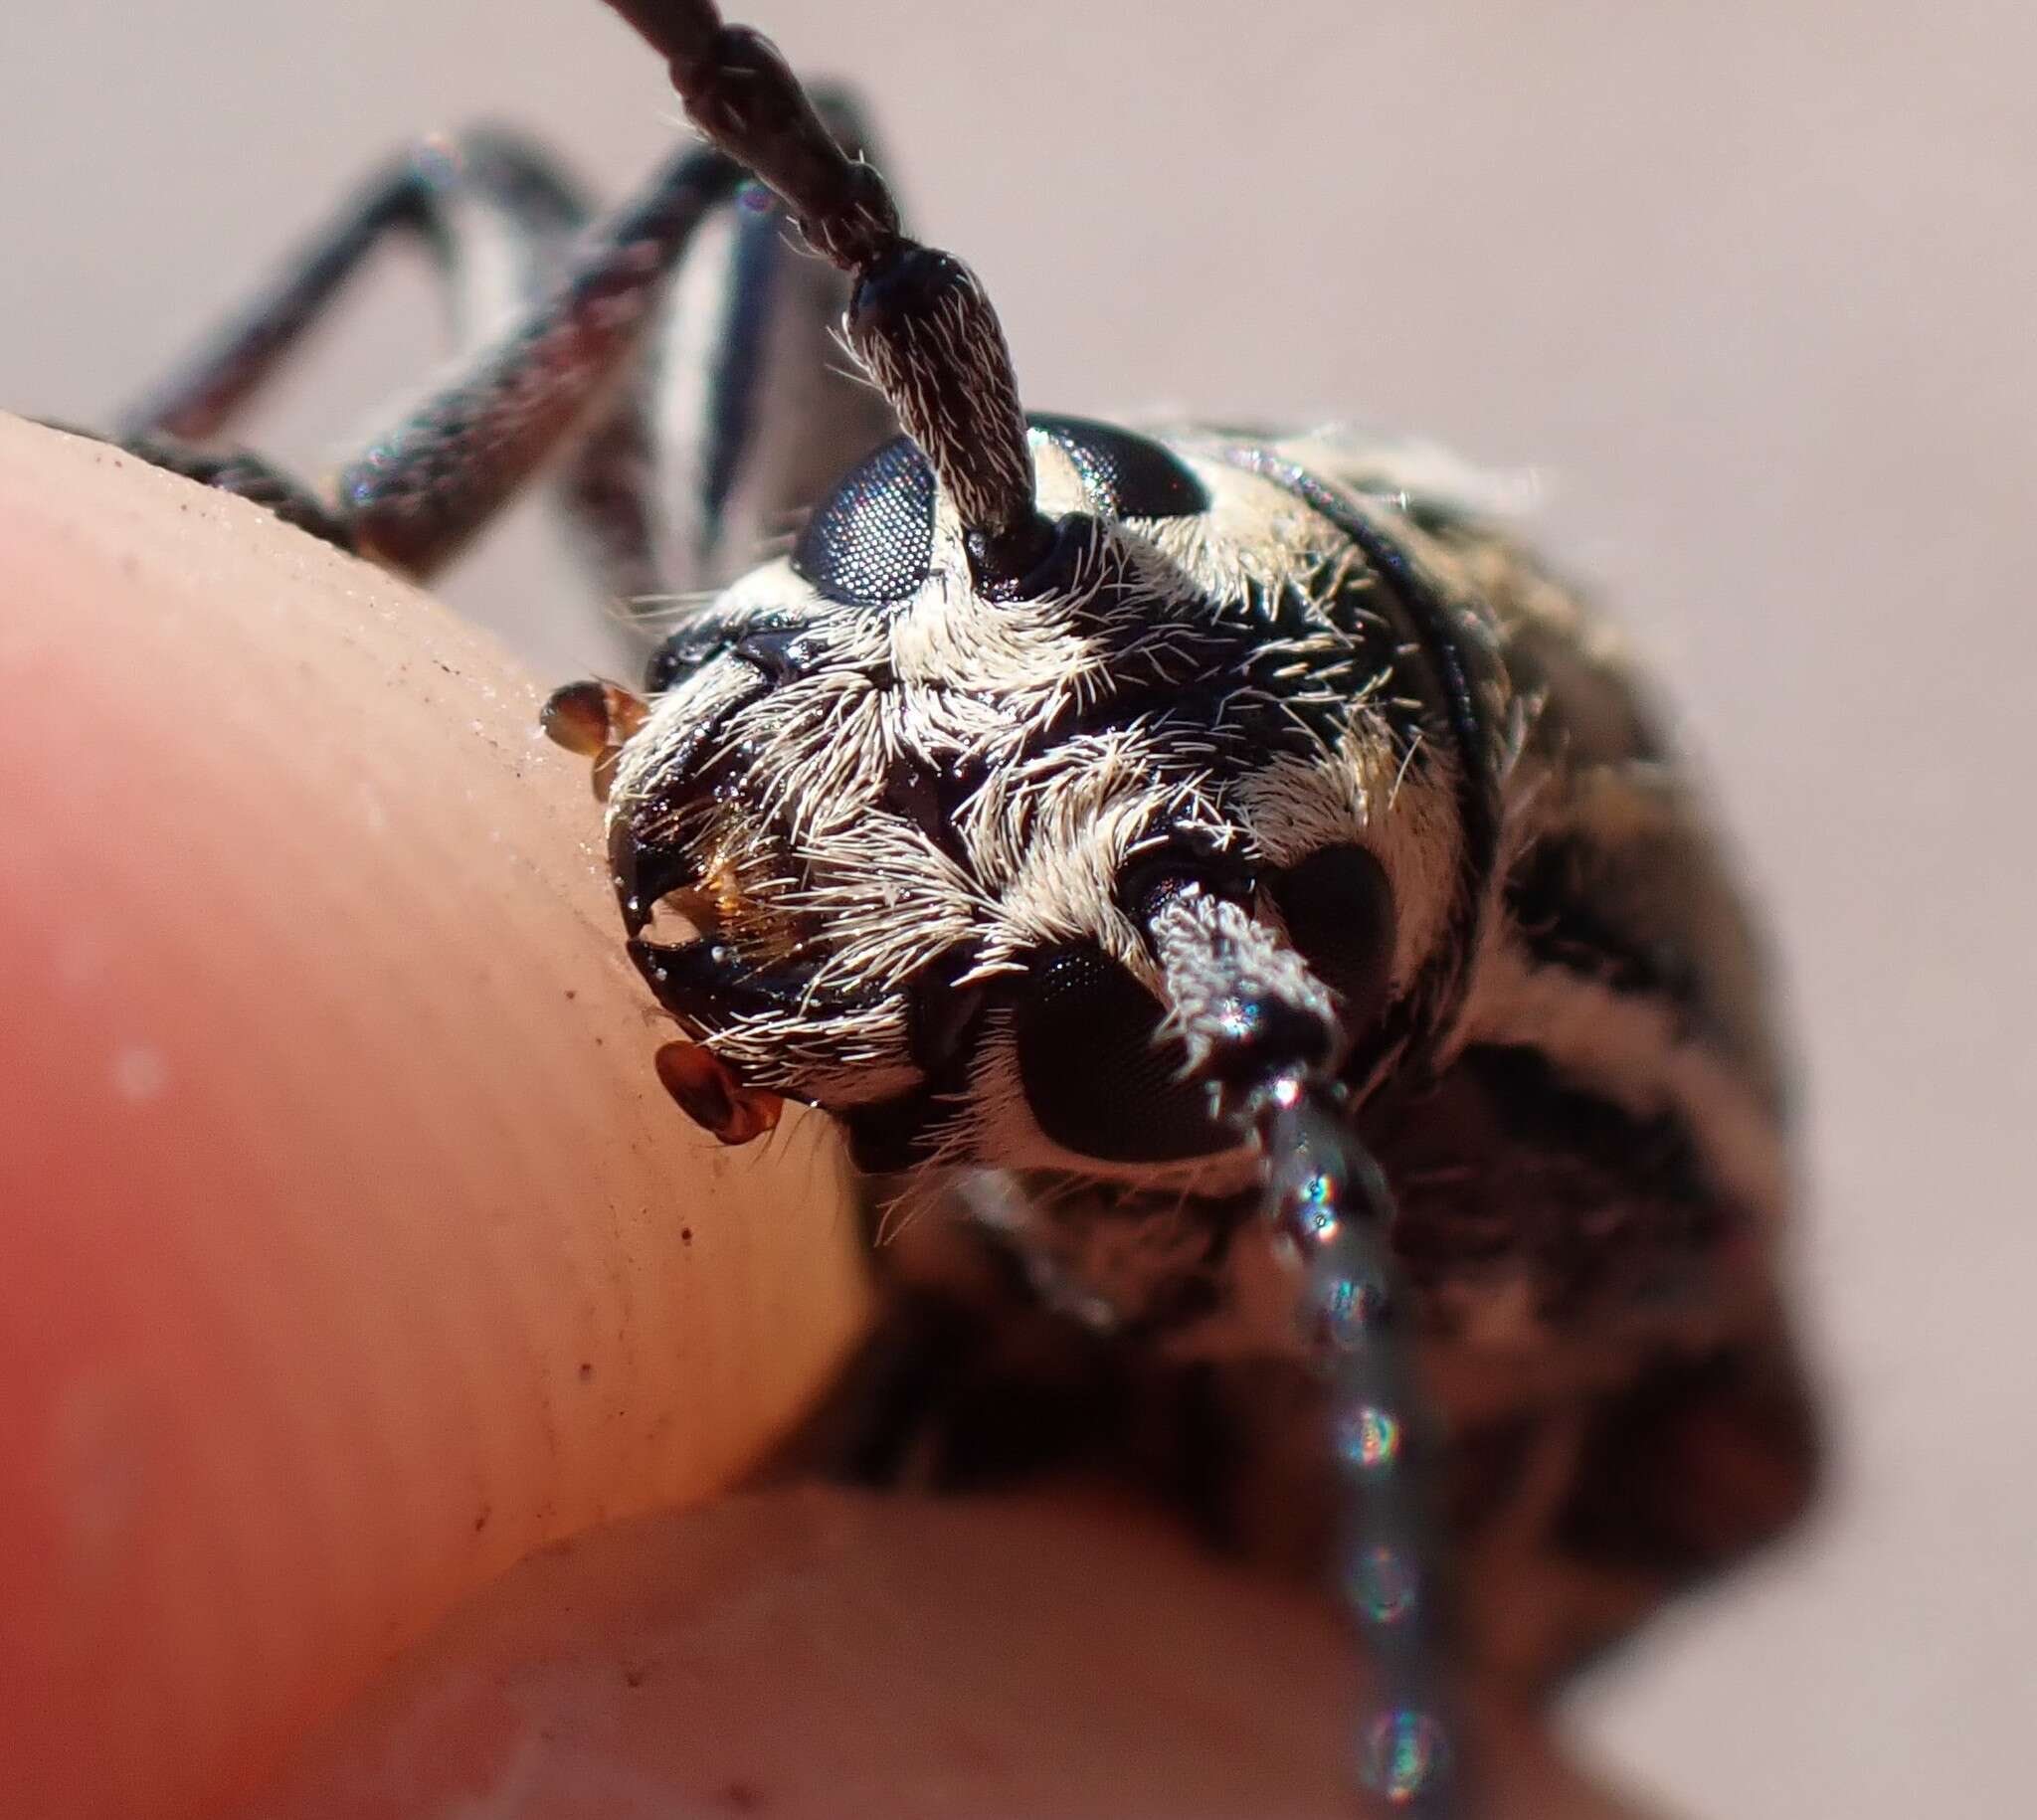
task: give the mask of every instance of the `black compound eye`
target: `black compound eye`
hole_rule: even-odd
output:
[[[931,568],[936,491],[933,473],[915,445],[900,437],[872,454],[814,510],[790,557],[793,570],[831,601],[852,604],[875,604],[909,599],[924,585]]]
[[[1159,1163],[1211,1154],[1231,1147],[1237,1141],[1209,1118],[1206,1093],[1200,1084],[1178,1079],[1185,1057],[1179,1044],[1158,1045],[1154,1039],[1162,1017],[1162,1006],[1125,969],[1090,943],[1044,955],[1029,967],[1017,1010],[1015,1028],[1019,1075],[1027,1103],[1043,1134],[1065,1150],[1104,1162]]]
[[[1029,421],[1067,453],[1100,514],[1109,517],[1161,518],[1192,515],[1206,511],[1211,503],[1205,487],[1180,459],[1158,443],[1108,425],[1078,418],[1038,416]]]
[[[1390,983],[1396,932],[1395,907],[1386,871],[1371,851],[1356,845],[1336,845],[1317,851],[1289,868],[1266,875],[1265,883],[1299,952],[1325,984],[1340,996],[1340,1011],[1348,1028],[1371,1023],[1384,1005]]]

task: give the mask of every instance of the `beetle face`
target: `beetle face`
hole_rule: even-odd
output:
[[[788,559],[754,572],[671,637],[651,670],[661,698],[620,757],[610,820],[615,877],[637,962],[665,1008],[746,1088],[817,1103],[840,1115],[866,1168],[987,1160],[1143,1180],[1234,1146],[1164,1036],[1158,975],[1136,916],[1150,880],[1185,868],[1286,928],[1362,1035],[1415,975],[1447,909],[1430,855],[1449,827],[1448,779],[1431,766],[1394,674],[1408,647],[1379,584],[1331,523],[1266,481],[1226,465],[1219,454],[1071,420],[1033,421],[1039,503],[1058,531],[1041,571],[994,600],[980,594],[934,477],[908,442],[878,450],[818,508]]]

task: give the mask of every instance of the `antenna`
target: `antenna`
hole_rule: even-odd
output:
[[[1046,558],[1054,528],[1033,503],[1033,467],[1012,360],[1001,324],[979,280],[959,259],[905,236],[890,188],[875,167],[844,154],[777,47],[751,28],[726,24],[711,0],[606,0],[665,61],[689,119],[713,145],[754,174],[786,203],[807,243],[854,280],[845,322],[848,341],[958,509],[979,586],[1009,589]]]

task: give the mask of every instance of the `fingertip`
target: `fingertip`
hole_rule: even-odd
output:
[[[510,1806],[524,1820],[768,1812],[779,1820],[924,1820],[1038,1815],[1224,1820],[1236,1815],[1352,1815],[1350,1716],[1361,1709],[1359,1664],[1332,1612],[1305,1589],[1216,1560],[1153,1511],[1069,1488],[1023,1498],[918,1499],[789,1487],[611,1527],[526,1562],[459,1610],[418,1650],[311,1741],[261,1802],[267,1820],[321,1820],[380,1813],[430,1820]],[[1484,1689],[1469,1702],[1481,1774],[1479,1812],[1500,1820],[1638,1820],[1639,1810],[1563,1760],[1535,1721]]]
[[[854,1236],[828,1154],[800,1144],[726,1154],[689,1129],[654,1083],[656,1032],[621,952],[583,767],[538,738],[539,691],[485,641],[423,597],[266,517],[83,442],[0,422],[0,783],[11,824],[0,880],[0,988],[15,1016],[0,1067],[0,1754],[38,1814],[184,1812],[243,1780],[463,1592],[548,1539],[724,1484],[792,1415],[852,1335],[860,1312]]]

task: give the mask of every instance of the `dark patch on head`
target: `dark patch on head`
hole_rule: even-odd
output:
[[[866,1176],[906,1172],[924,1159],[928,1150],[927,1139],[938,1117],[954,1109],[922,1086],[886,1100],[843,1108],[837,1113],[854,1167]]]
[[[1178,1078],[1186,1058],[1179,1044],[1155,1042],[1163,1012],[1159,1001],[1124,969],[1093,944],[1076,944],[1033,960],[1019,990],[1015,1026],[1019,1075],[1028,1106],[1043,1133],[1061,1148],[1098,1161],[1156,1163],[1208,1155],[1230,1148],[1235,1140],[1212,1121],[1203,1085]]]
[[[976,962],[974,948],[954,949],[915,975],[908,990],[907,1038],[909,1054],[924,1076],[919,1085],[890,1099],[842,1109],[839,1115],[855,1167],[869,1174],[886,1174],[908,1170],[928,1155],[935,1130],[965,1095],[989,995],[982,987],[961,987],[956,983]]]
[[[957,983],[974,965],[978,955],[973,945],[953,949],[914,975],[909,986],[908,1047],[914,1061],[937,1091],[963,1091],[986,1003],[986,989],[980,985],[964,987]]]
[[[697,865],[690,853],[680,846],[640,841],[628,821],[619,818],[610,824],[606,838],[611,882],[623,915],[627,934],[634,938],[648,925],[657,902],[672,890],[696,882]]]
[[[1162,518],[1194,515],[1206,511],[1211,503],[1206,488],[1183,461],[1159,443],[1109,425],[1079,418],[1035,415],[1028,422],[1055,442],[1069,456],[1100,514],[1107,517]]]
[[[975,582],[983,598],[1003,602],[1040,599],[1049,594],[1073,592],[1075,582],[1085,568],[1095,568],[1101,550],[1106,548],[1098,518],[1086,512],[1071,511],[1052,521],[1041,520],[1045,533],[1034,541],[1031,560],[1022,568],[1000,573],[978,562]]]
[[[1265,882],[1295,945],[1318,977],[1338,995],[1340,1014],[1350,1028],[1364,1028],[1380,1012],[1389,985],[1395,940],[1395,908],[1385,870],[1371,851],[1354,844],[1339,844],[1319,850],[1292,866],[1268,875]]]
[[[866,605],[907,600],[925,583],[931,567],[935,502],[935,475],[913,443],[900,437],[881,447],[858,466],[813,512],[790,557],[793,571],[814,586],[826,600]]]
[[[981,780],[929,764],[909,752],[900,754],[888,770],[882,799],[883,807],[918,829],[941,851],[963,866],[970,864],[967,848],[957,828],[961,811]]]
[[[646,687],[653,695],[671,689],[717,658],[733,654],[754,667],[765,680],[774,684],[808,672],[826,655],[826,637],[798,615],[773,610],[738,614],[705,612],[678,624],[654,651],[647,668]]]
[[[787,627],[748,631],[730,646],[731,654],[756,668],[775,685],[812,673],[827,655],[828,641],[818,630]]]
[[[634,939],[627,944],[627,952],[659,1001],[689,1029],[719,1032],[741,1017],[785,1016],[805,1011],[818,1015],[838,1014],[845,1008],[843,1001],[827,999],[812,992],[813,963],[792,961],[772,968],[756,965],[729,943],[706,938],[672,946]]]
[[[720,616],[704,617],[683,622],[662,640],[649,659],[646,671],[646,689],[652,694],[659,694],[677,685],[729,647],[738,633]]]

